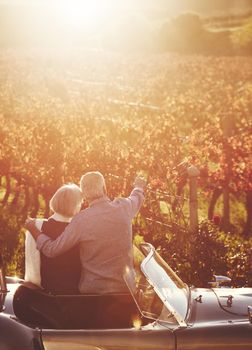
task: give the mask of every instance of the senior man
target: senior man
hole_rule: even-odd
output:
[[[128,198],[118,198],[112,201],[107,196],[105,181],[103,175],[99,172],[89,172],[81,177],[80,185],[84,198],[89,202],[89,207],[76,215],[66,229],[57,239],[53,241],[48,237],[36,229],[33,219],[27,219],[25,226],[31,233],[37,242],[37,248],[45,255],[49,257],[54,257],[63,253],[78,244],[80,248],[80,254],[82,266],[82,271],[79,286],[80,293],[91,294],[123,293],[127,292],[127,287],[123,279],[123,275],[126,267],[133,270],[132,227],[132,220],[139,210],[144,200],[144,188],[146,184],[144,179],[137,177],[135,181],[135,187]]]

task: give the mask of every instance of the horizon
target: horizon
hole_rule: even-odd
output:
[[[97,6],[102,4],[103,8],[107,7],[115,9],[121,8],[122,9],[152,10],[158,9],[166,11],[173,13],[176,13],[198,9],[200,13],[207,11],[209,11],[209,6],[216,9],[212,11],[219,11],[219,7],[234,9],[248,9],[252,7],[252,0],[233,0],[229,1],[225,0],[205,1],[204,4],[199,0],[179,0],[175,2],[172,0],[128,0],[125,4],[125,1],[121,0],[108,0],[104,1],[96,0],[91,1],[89,0],[71,0],[54,0],[53,2],[49,0],[0,0],[0,5],[13,5],[44,6],[57,6],[68,3],[72,5],[79,3],[83,7],[87,6],[89,7],[91,3],[95,3]]]
[[[140,46],[149,48],[155,32],[160,32],[161,28],[181,13],[191,12],[196,13],[204,19],[217,16],[242,15],[251,13],[252,0],[235,1],[219,0],[205,1],[203,6],[199,0],[181,0],[177,2],[170,0],[136,0],[130,0],[126,2],[122,0],[71,0],[56,0],[52,2],[48,0],[0,0],[1,11],[0,16],[1,26],[0,45],[5,46],[19,45],[23,46],[28,45],[47,45],[68,46],[78,45],[99,48],[104,45],[110,47],[121,47],[123,40],[126,44],[132,42],[136,49]],[[239,4],[239,8],[231,7]]]

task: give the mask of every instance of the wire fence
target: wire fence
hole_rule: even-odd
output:
[[[188,225],[188,221],[185,217],[183,211],[183,207],[188,198],[183,195],[170,194],[166,191],[159,189],[153,189],[150,185],[146,185],[146,197],[148,205],[147,212],[151,213],[144,215],[144,210],[138,215],[136,222],[140,218],[144,220],[145,224],[153,225],[157,225],[166,229],[172,229],[175,223],[182,228]],[[20,190],[18,194],[18,198],[16,197],[17,195],[15,188],[11,188],[7,189],[3,181],[0,187],[2,194],[0,197],[0,203],[11,207],[12,209],[14,206],[14,202],[19,206],[18,200],[22,195]],[[116,174],[108,173],[109,178],[118,180],[125,183],[128,180],[124,177]],[[9,198],[4,202],[5,195],[9,190]],[[160,208],[161,202],[165,208],[165,212]],[[155,209],[159,208],[159,212],[153,210],[152,206],[155,206]],[[37,207],[40,214],[41,214],[41,208]],[[167,222],[160,220],[161,218],[167,221]],[[183,223],[183,226],[179,224],[179,222]],[[28,206],[25,210],[29,210]],[[39,203],[39,199],[38,201],[37,206]],[[44,199],[45,203],[47,201]],[[13,186],[13,180],[12,183]]]

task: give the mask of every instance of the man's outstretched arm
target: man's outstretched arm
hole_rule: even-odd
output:
[[[47,236],[41,233],[35,226],[35,219],[28,218],[25,223],[25,228],[30,231],[37,244],[37,249],[41,252],[48,257],[54,257],[62,254],[70,249],[74,246],[79,243],[81,234],[79,219],[75,217],[72,221],[66,228],[63,232],[56,240],[52,240]]]
[[[146,181],[145,179],[141,177],[137,177],[135,180],[134,184],[134,188],[127,200],[129,204],[130,210],[130,215],[132,219],[136,214],[137,214],[141,207],[143,203],[144,199],[144,192],[146,185]]]
[[[36,223],[36,219],[32,218],[31,219],[30,217],[26,219],[24,227],[30,232],[34,239],[36,241],[39,235],[42,234],[40,230],[37,228]]]

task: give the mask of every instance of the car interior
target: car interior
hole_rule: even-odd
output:
[[[13,301],[13,307],[15,315],[21,322],[27,325],[50,329],[90,329],[129,328],[133,327],[133,321],[141,316],[131,294],[81,295],[83,294],[73,295],[66,295],[49,293],[33,284],[24,282],[18,288],[15,293]]]

